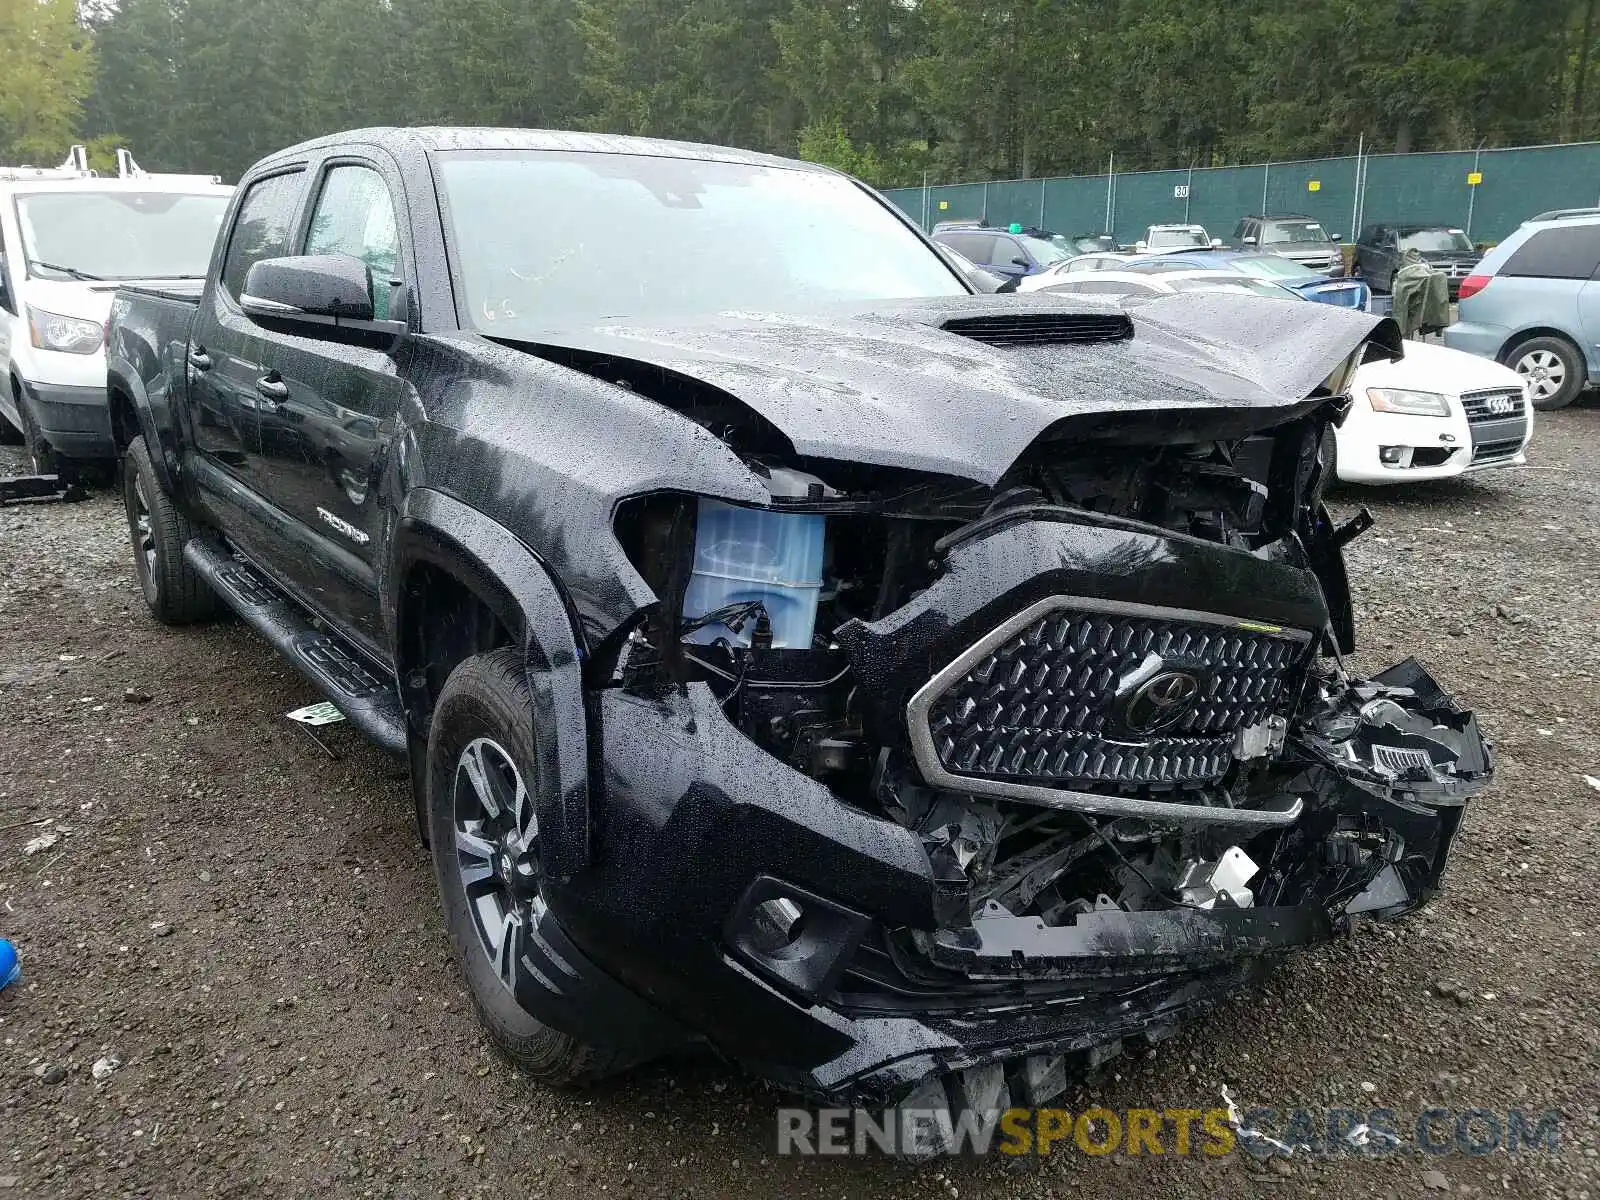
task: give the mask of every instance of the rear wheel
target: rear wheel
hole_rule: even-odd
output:
[[[124,500],[138,579],[152,615],[166,625],[182,625],[213,617],[218,599],[200,574],[184,559],[183,548],[194,535],[192,523],[174,505],[158,479],[142,436],[129,445],[123,475]]]
[[[582,1084],[600,1079],[632,1061],[632,1056],[616,1049],[592,1046],[551,1028],[535,1016],[550,984],[525,959],[544,909],[538,823],[531,789],[536,755],[531,719],[532,699],[521,657],[508,648],[466,659],[450,675],[435,706],[428,746],[427,789],[431,848],[449,936],[478,1014],[498,1050],[541,1083]]]
[[[1520,343],[1507,355],[1506,362],[1528,382],[1530,400],[1536,410],[1550,411],[1566,407],[1574,401],[1583,389],[1585,376],[1582,359],[1576,347],[1562,338],[1538,337]]]

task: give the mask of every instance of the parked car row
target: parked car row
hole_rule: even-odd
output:
[[[1320,222],[1302,213],[1242,216],[1227,242],[1211,236],[1202,224],[1151,224],[1132,246],[1119,250],[1138,254],[1166,254],[1221,247],[1276,254],[1320,274],[1333,277],[1345,274],[1345,259],[1338,232],[1329,233]],[[1463,230],[1444,223],[1367,224],[1354,244],[1351,270],[1376,291],[1387,293],[1407,251],[1412,250],[1449,278],[1452,301],[1481,255]],[[1012,231],[1050,242],[1070,255],[1118,253],[1119,248],[1111,234],[1064,237],[1036,227]],[[989,230],[980,221],[940,222],[932,232],[941,240],[954,232],[970,238]],[[1051,263],[1021,252],[1012,255],[1017,272],[1024,275],[1048,268]],[[1535,219],[1561,219],[1572,214],[1568,211]]]

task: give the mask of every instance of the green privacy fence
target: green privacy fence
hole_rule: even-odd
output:
[[[884,194],[926,229],[941,220],[980,219],[992,224],[1020,223],[1070,234],[1111,232],[1120,243],[1133,243],[1149,224],[1184,222],[1203,224],[1213,236],[1229,237],[1239,216],[1260,213],[1304,213],[1320,221],[1327,230],[1350,242],[1364,224],[1415,221],[1439,222],[1459,226],[1480,242],[1497,242],[1528,217],[1547,209],[1600,206],[1600,142],[1412,154],[1376,154],[1232,167],[1119,173],[894,189]]]

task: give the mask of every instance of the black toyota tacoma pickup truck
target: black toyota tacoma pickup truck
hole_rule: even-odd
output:
[[[1346,672],[1354,621],[1341,550],[1361,522],[1335,527],[1322,503],[1323,445],[1359,361],[1402,351],[1392,322],[1319,305],[1186,293],[1127,308],[1095,299],[979,294],[911,223],[864,186],[824,168],[739,151],[635,139],[524,131],[375,128],[274,153],[241,180],[202,291],[122,291],[110,322],[110,388],[137,574],[155,618],[176,625],[232,608],[384,749],[407,757],[455,951],[488,1029],[501,1048],[542,1081],[583,1081],[668,1050],[704,1044],[784,1085],[827,1101],[991,1107],[1042,1101],[1132,1038],[1154,1038],[1356,919],[1400,917],[1435,894],[1468,797],[1491,778],[1491,755],[1473,720],[1412,660],[1365,680]]]

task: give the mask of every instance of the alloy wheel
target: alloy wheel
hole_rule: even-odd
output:
[[[479,737],[460,752],[454,777],[452,818],[456,863],[471,918],[481,947],[500,982],[515,996],[528,969],[523,963],[523,946],[544,906],[539,889],[537,822],[525,783],[507,751],[492,739]]]
[[[136,551],[147,579],[154,583],[157,578],[156,569],[157,552],[153,530],[153,521],[144,479],[139,475],[134,483],[135,510],[133,514],[132,531]]]
[[[1560,391],[1566,379],[1566,365],[1554,351],[1540,349],[1531,351],[1520,358],[1515,365],[1515,370],[1530,382],[1530,393],[1533,400],[1547,399]]]

